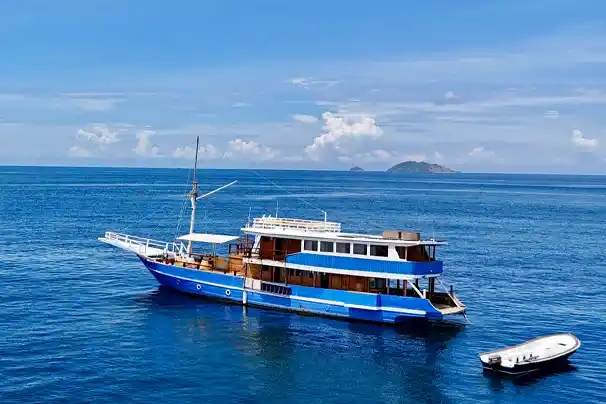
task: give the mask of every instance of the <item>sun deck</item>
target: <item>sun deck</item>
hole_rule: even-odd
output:
[[[291,238],[317,240],[330,240],[348,242],[375,243],[386,245],[393,245],[408,246],[417,245],[432,246],[447,245],[447,241],[431,239],[427,240],[415,239],[407,239],[385,236],[394,233],[404,233],[412,235],[416,233],[404,232],[386,232],[382,235],[347,233],[341,232],[341,224],[336,222],[270,217],[256,218],[240,230],[247,234]]]

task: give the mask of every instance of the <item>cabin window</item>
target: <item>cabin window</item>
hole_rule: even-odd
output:
[[[396,246],[395,248],[398,255],[400,259],[406,259],[406,247],[400,246]]]
[[[334,244],[333,242],[329,242],[324,241],[320,242],[320,251],[323,252],[334,252]]]
[[[383,257],[387,257],[388,255],[388,246],[382,245],[371,245],[370,248],[370,255],[375,256]]]
[[[337,242],[336,245],[336,251],[337,253],[350,254],[351,250],[351,246],[350,243],[341,243]]]
[[[353,247],[353,253],[359,255],[367,255],[367,245],[365,244],[354,244]]]
[[[318,242],[315,240],[305,240],[304,243],[304,250],[311,251],[317,251],[318,249]]]

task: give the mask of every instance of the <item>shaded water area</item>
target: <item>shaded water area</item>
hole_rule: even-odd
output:
[[[427,325],[417,322],[398,328],[241,307],[184,296],[160,287],[137,259],[96,241],[107,229],[167,240],[186,232],[189,211],[183,197],[188,190],[188,170],[0,167],[0,375],[0,403],[181,403],[208,402],[235,403],[347,403],[501,403],[606,402],[606,373],[599,359],[604,356],[606,291],[603,232],[606,219],[606,177],[465,174],[414,176],[382,173],[210,170],[201,171],[202,192],[236,179],[240,183],[201,202],[197,231],[235,234],[251,214],[275,213],[277,202],[280,216],[323,219],[323,209],[331,220],[342,222],[345,231],[378,233],[386,229],[420,230],[424,235],[448,239],[450,244],[436,253],[445,263],[445,278],[468,308],[471,326]],[[582,340],[581,349],[571,357],[571,366],[554,373],[513,381],[483,374],[477,353],[555,332],[572,332]]]

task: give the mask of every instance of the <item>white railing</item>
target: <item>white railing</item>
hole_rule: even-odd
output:
[[[257,229],[280,230],[295,230],[307,232],[320,232],[341,233],[341,224],[336,222],[298,219],[267,217],[262,217],[260,218],[254,218],[252,224],[248,224],[246,228]]]
[[[105,240],[115,243],[126,249],[144,254],[146,254],[150,251],[156,251],[160,250],[165,253],[170,253],[184,255],[187,251],[187,249],[183,243],[167,242],[160,241],[148,238],[144,238],[115,232],[106,232],[104,236]]]

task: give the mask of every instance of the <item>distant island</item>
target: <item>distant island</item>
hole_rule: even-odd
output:
[[[388,169],[387,172],[417,173],[456,173],[456,171],[441,165],[437,164],[428,163],[423,161],[419,162],[415,161],[405,161],[394,166]]]
[[[355,166],[353,167],[348,171],[353,172],[362,172],[365,170],[363,169],[362,168],[358,166]]]

